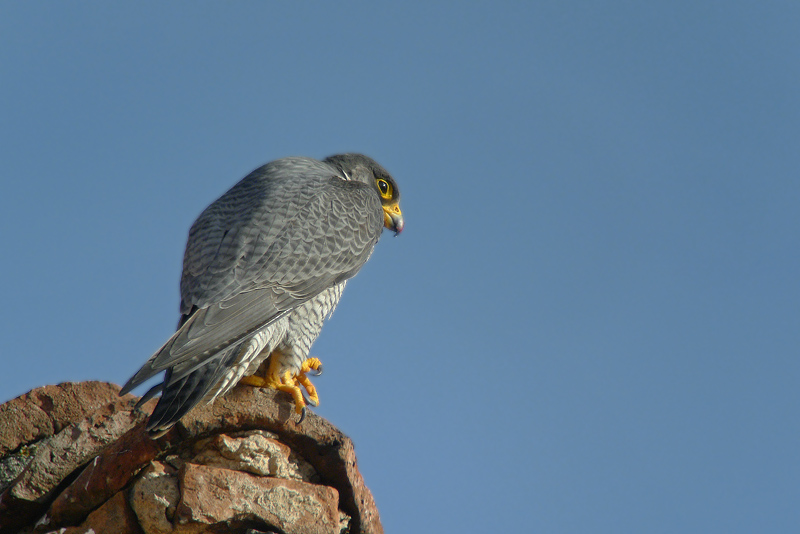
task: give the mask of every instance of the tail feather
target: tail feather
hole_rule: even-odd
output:
[[[158,436],[166,432],[182,417],[189,411],[200,403],[224,375],[230,361],[238,353],[238,345],[222,351],[188,373],[178,368],[171,368],[166,370],[163,383],[153,387],[141,400],[145,401],[161,390],[161,396],[148,421],[146,429],[152,436]]]
[[[157,394],[160,393],[163,388],[164,384],[163,383],[159,383],[148,390],[139,400],[135,405],[135,409],[138,409]]]

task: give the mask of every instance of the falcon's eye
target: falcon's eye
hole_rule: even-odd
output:
[[[392,188],[390,184],[386,180],[382,179],[377,179],[376,182],[382,197],[382,198],[387,199],[392,199]]]

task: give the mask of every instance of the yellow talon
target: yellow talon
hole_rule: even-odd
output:
[[[315,406],[319,406],[319,397],[316,389],[306,375],[310,371],[316,371],[321,373],[322,365],[318,358],[308,358],[303,362],[299,371],[296,375],[292,375],[291,371],[286,371],[281,378],[280,373],[280,360],[274,352],[269,360],[269,364],[264,377],[255,375],[243,377],[240,383],[256,387],[268,387],[286,392],[292,396],[295,404],[295,410],[303,419],[306,404],[300,386],[304,388],[308,395],[309,403]]]
[[[295,404],[295,412],[302,415],[306,404],[301,391],[297,385],[290,371],[287,371],[284,375],[283,382],[276,388],[289,394],[293,397]]]
[[[322,364],[318,358],[313,357],[306,359],[303,363],[301,367],[300,373],[303,374],[308,372],[312,370],[321,372]]]

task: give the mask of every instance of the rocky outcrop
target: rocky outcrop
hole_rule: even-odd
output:
[[[57,534],[102,533],[133,534],[257,533],[261,532],[329,534],[355,533],[378,534],[383,532],[373,499],[358,471],[352,441],[322,418],[310,413],[299,425],[287,397],[276,391],[242,386],[210,405],[192,411],[165,435],[153,440],[144,431],[145,420],[155,401],[148,402],[141,411],[133,409],[138,398],[131,395],[118,397],[119,386],[98,382],[84,382],[41,387],[0,406],[0,533]]]

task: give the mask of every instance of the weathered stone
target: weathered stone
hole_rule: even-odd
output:
[[[129,506],[124,491],[115,495],[102,506],[90,514],[80,526],[62,529],[63,534],[100,534],[104,533],[123,534],[142,534],[136,516]]]
[[[122,532],[127,534],[133,517],[144,533],[192,534],[202,532],[341,532],[379,534],[383,532],[372,498],[357,470],[352,442],[326,421],[310,412],[304,422],[298,425],[290,399],[281,392],[241,386],[213,404],[190,411],[170,432],[154,440],[144,430],[144,421],[156,400],[146,403],[143,413],[131,410],[134,398],[127,397],[84,412],[86,417],[35,443],[36,447],[17,448],[4,459],[19,454],[18,463],[33,462],[20,473],[18,469],[12,485],[0,495],[0,534],[57,532],[71,534],[79,532]],[[126,514],[131,521],[114,523],[114,516]],[[136,498],[136,514],[124,501]],[[54,408],[40,409],[33,414],[54,413]],[[27,394],[28,399],[42,399],[36,391]],[[20,412],[5,410],[3,414],[15,416]],[[309,484],[298,479],[315,481],[325,485]],[[80,390],[70,385],[61,389],[73,391]]]
[[[135,414],[131,412],[133,402],[130,398],[124,407],[115,402],[107,404],[80,422],[71,424],[52,437],[39,444],[31,462],[17,480],[6,489],[0,497],[0,525],[3,525],[1,532],[6,531],[6,525],[11,525],[10,531],[42,513],[56,488],[76,469],[88,461],[110,443],[120,437],[143,417],[139,412]],[[50,523],[46,517],[44,524]]]
[[[284,393],[270,389],[239,386],[209,405],[196,408],[176,424],[176,429],[185,439],[234,430],[265,429],[275,433],[314,467],[321,478],[321,483],[336,487],[339,491],[341,509],[352,517],[351,530],[368,534],[382,534],[383,530],[373,497],[358,470],[354,448],[351,440],[327,421],[311,412],[302,423],[298,424],[289,398]]]
[[[47,496],[67,475],[94,456],[104,447],[122,435],[137,422],[137,418],[129,411],[117,411],[110,406],[111,410],[100,410],[83,421],[69,426],[50,440],[38,447],[32,462],[17,484],[11,487],[12,495],[29,500],[37,500]]]
[[[131,487],[130,494],[131,505],[141,527],[146,534],[168,534],[174,531],[172,522],[181,494],[175,468],[160,462],[152,462],[142,473]]]
[[[30,463],[33,459],[37,444],[24,445],[13,453],[7,455],[0,460],[0,495],[9,486],[11,485]]]
[[[169,443],[169,439],[174,438],[174,433],[155,440],[150,439],[144,431],[144,421],[142,421],[94,459],[67,488],[58,495],[51,505],[48,514],[53,524],[60,525],[77,524],[92,510],[126,486],[135,475],[161,452]],[[150,401],[145,407],[154,405],[156,401]]]
[[[199,452],[192,459],[193,463],[219,467],[265,476],[306,481],[318,481],[316,473],[311,465],[294,455],[288,446],[276,440],[277,435],[261,430],[253,430],[230,435],[222,434],[198,441],[194,446],[194,450]]]
[[[350,516],[339,510],[339,534],[346,534],[351,532],[350,528],[350,524],[352,520]]]
[[[126,404],[133,396],[129,394],[119,399],[118,394],[120,387],[114,384],[94,381],[77,383],[65,383],[40,387],[0,405],[0,457],[22,445],[56,434],[69,424],[82,420],[97,409],[110,403],[115,403],[120,407]]]
[[[256,476],[238,471],[186,463],[180,473],[181,500],[175,515],[175,522],[183,527],[195,523],[208,526],[222,526],[233,521],[239,522],[256,520],[278,529],[286,534],[339,534],[338,493],[333,488],[298,481]]]

